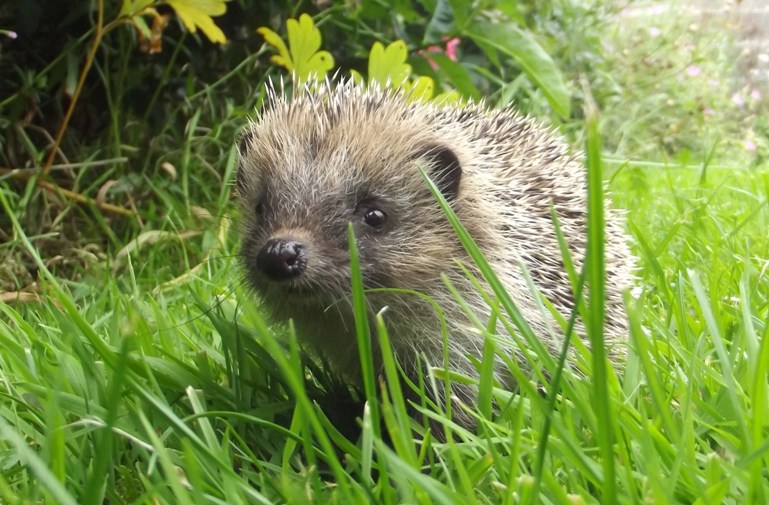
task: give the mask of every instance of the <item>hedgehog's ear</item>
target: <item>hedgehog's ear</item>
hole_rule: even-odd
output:
[[[455,153],[449,148],[443,145],[437,144],[429,144],[419,148],[413,159],[421,160],[425,165],[424,167],[430,177],[448,201],[452,201],[458,196],[462,170],[460,163]]]

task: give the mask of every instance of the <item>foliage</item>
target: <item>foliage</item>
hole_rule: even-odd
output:
[[[382,17],[383,3],[372,0],[352,4],[341,2],[318,9],[315,22],[308,15],[287,16],[289,2],[174,0],[79,1],[68,7],[57,0],[12,0],[0,7],[0,27],[12,27],[18,38],[4,40],[0,49],[0,72],[4,75],[0,100],[0,174],[12,192],[20,196],[22,222],[46,256],[62,258],[51,267],[65,277],[77,277],[83,268],[143,231],[154,231],[155,217],[165,216],[160,227],[183,229],[200,227],[198,207],[221,213],[214,188],[228,182],[216,168],[227,162],[230,141],[262,98],[262,82],[277,75],[265,56],[265,38],[280,47],[279,27],[285,22],[289,41],[272,59],[301,72],[326,72],[334,61],[341,72],[385,81],[396,68],[409,76],[414,97],[435,95],[439,100],[478,99],[496,92],[489,100],[502,105],[516,99],[524,111],[534,109],[541,115],[568,111],[563,78],[523,19],[501,3],[489,2],[471,13],[462,2],[441,1],[428,4],[393,1],[386,10],[393,15]],[[37,269],[14,240],[12,247],[0,248],[0,262],[7,273],[0,280],[1,288],[13,290],[32,284]],[[510,44],[502,31],[484,35],[483,48],[472,37],[481,22],[488,26],[500,19],[519,28],[516,33],[526,44]],[[0,217],[0,230],[8,238],[14,236],[8,221]],[[82,243],[90,243],[97,256],[80,254]],[[227,44],[212,44],[194,34],[196,26],[213,41]],[[513,89],[504,81],[517,74]],[[549,102],[536,99],[541,94],[551,98]],[[321,39],[328,51],[318,50]]]
[[[768,90],[747,79],[744,71],[734,64],[739,58],[741,49],[732,38],[732,28],[728,17],[698,17],[683,6],[652,4],[645,8],[649,15],[636,15],[630,8],[620,12],[616,38],[603,52],[601,79],[606,91],[603,96],[604,123],[603,130],[609,149],[622,157],[642,159],[678,159],[684,163],[702,161],[693,157],[695,152],[706,152],[718,144],[713,162],[734,167],[736,159],[759,166],[769,155],[765,117],[769,108],[769,102],[762,97]],[[623,67],[626,71],[609,71]]]
[[[210,41],[218,43],[224,43],[226,38],[223,32],[216,25],[211,17],[220,16],[226,12],[226,0],[123,0],[121,6],[118,19],[130,20],[141,32],[144,37],[150,38],[154,36],[142,17],[150,15],[156,18],[159,16],[157,8],[162,5],[166,4],[172,7],[190,33],[195,33],[198,26]]]
[[[334,58],[326,51],[319,51],[321,44],[321,38],[320,31],[316,28],[312,19],[308,14],[302,14],[298,20],[292,19],[287,19],[288,49],[281,38],[273,31],[266,27],[257,28],[257,32],[264,37],[266,42],[278,50],[279,54],[270,58],[272,62],[283,67],[296,79],[300,82],[305,82],[311,78],[324,79],[329,71],[334,67]]]
[[[563,503],[768,503],[769,487],[766,401],[769,360],[767,270],[769,177],[762,165],[768,153],[766,102],[738,81],[729,64],[736,54],[726,32],[697,27],[685,15],[647,19],[625,15],[615,3],[599,1],[385,0],[290,2],[282,0],[106,0],[9,0],[0,6],[0,394],[0,501],[10,503]],[[368,373],[364,392],[349,391],[322,366],[300,353],[292,329],[270,326],[238,278],[229,201],[237,132],[261,102],[264,80],[295,72],[300,76],[337,70],[381,83],[406,79],[438,96],[453,93],[499,107],[513,102],[522,112],[549,119],[582,149],[586,95],[578,77],[583,74],[602,113],[599,120],[611,195],[627,213],[639,257],[639,296],[628,300],[632,330],[627,368],[621,379],[586,355],[576,374],[531,347],[530,360],[545,368],[545,378],[529,376],[508,359],[504,364],[519,381],[518,391],[502,391],[482,375],[478,405],[432,404],[424,392],[462,378],[427,369],[421,382],[400,387],[386,336],[386,316],[378,321],[387,383]],[[450,423],[455,409],[466,409],[479,419],[477,433]],[[598,174],[596,123],[591,119],[591,174]],[[489,370],[495,350],[486,326],[481,329],[488,340],[480,370]],[[447,424],[446,440],[437,440],[430,427]],[[515,324],[502,306],[498,324]],[[410,408],[425,415],[421,423],[408,416]],[[370,353],[363,352],[364,367],[371,369]],[[708,163],[730,161],[726,170]],[[588,304],[599,319],[600,304]]]
[[[224,14],[226,10],[225,0],[167,0],[167,2],[176,12],[186,27],[191,33],[195,33],[198,27],[203,32],[210,41],[223,44],[226,40],[224,33],[217,27],[212,18]]]
[[[376,83],[380,86],[391,85],[405,90],[414,100],[435,98],[436,101],[455,101],[459,98],[457,92],[447,91],[433,98],[435,86],[433,79],[427,76],[418,76],[412,81],[408,80],[412,73],[412,67],[406,62],[408,54],[405,43],[401,40],[397,40],[385,47],[379,42],[374,43],[369,54],[368,71],[368,84]],[[352,76],[358,82],[365,80],[357,71],[351,70]]]

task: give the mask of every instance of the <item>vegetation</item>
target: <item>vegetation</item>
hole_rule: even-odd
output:
[[[88,1],[16,0],[0,6],[0,208],[0,501],[7,503],[565,503],[769,503],[769,328],[769,236],[766,104],[759,83],[744,84],[733,64],[735,47],[724,31],[684,15],[643,17],[612,3],[567,0],[476,3],[444,1],[279,2],[176,0]],[[516,391],[498,390],[483,373],[478,405],[432,405],[423,392],[452,379],[435,370],[416,385],[419,412],[447,426],[445,441],[408,415],[395,361],[386,358],[383,383],[370,372],[365,391],[349,391],[312,358],[302,354],[290,328],[269,327],[238,274],[229,181],[235,168],[234,138],[260,101],[263,82],[298,69],[356,71],[360,80],[402,75],[437,99],[485,99],[494,107],[510,103],[550,122],[586,152],[594,192],[603,174],[616,205],[625,208],[639,261],[639,292],[627,297],[631,330],[626,370],[618,376],[595,355],[583,351],[574,371],[531,347],[532,375],[505,361],[520,383]],[[478,417],[478,432],[468,432],[450,422],[455,409],[468,409]],[[600,283],[601,259],[594,245],[586,278],[591,287]],[[313,41],[303,53],[292,40],[290,19]],[[508,297],[497,291],[499,324],[511,324]],[[585,319],[600,320],[601,301],[584,300]],[[591,93],[601,114],[582,115]],[[485,370],[495,351],[490,337],[480,370]],[[600,223],[600,206],[594,205],[590,223]],[[600,244],[600,227],[593,227],[592,244]],[[599,345],[600,330],[586,336]],[[353,297],[365,295],[354,281]]]

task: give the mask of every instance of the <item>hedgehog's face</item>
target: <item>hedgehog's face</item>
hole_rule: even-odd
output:
[[[459,198],[461,171],[458,160],[451,150],[423,139],[408,145],[391,142],[360,142],[360,131],[346,126],[303,132],[277,133],[271,124],[258,124],[241,139],[241,160],[236,182],[241,207],[244,237],[241,255],[249,282],[271,308],[283,317],[298,317],[297,312],[324,309],[337,302],[348,299],[350,288],[350,265],[348,245],[348,227],[351,222],[356,240],[365,288],[400,288],[423,290],[439,284],[440,273],[452,268],[454,252],[458,246],[454,233],[418,170],[421,166],[436,180],[444,195],[452,202]]]

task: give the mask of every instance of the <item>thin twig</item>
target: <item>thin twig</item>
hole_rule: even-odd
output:
[[[103,0],[97,0],[97,21],[91,47],[87,55],[83,69],[81,71],[77,84],[72,96],[64,117],[55,136],[54,143],[50,151],[43,168],[43,174],[48,175],[52,166],[67,127],[78,99],[84,86],[85,80],[91,67],[104,35],[123,20],[120,18],[116,19],[106,27],[103,25],[104,19],[104,11]]]
[[[27,303],[31,302],[40,301],[40,298],[38,294],[34,293],[18,291],[12,292],[4,292],[0,293],[0,303],[4,303],[9,304],[16,302],[23,303]]]
[[[130,210],[110,204],[97,201],[93,199],[63,188],[42,178],[47,177],[53,167],[53,163],[68,125],[85,83],[86,78],[92,65],[104,35],[124,21],[122,17],[117,18],[106,26],[104,24],[104,9],[103,0],[97,0],[97,19],[92,42],[83,67],[80,73],[76,87],[73,93],[63,119],[58,129],[51,148],[42,170],[42,177],[37,179],[36,186],[58,194],[73,201],[83,204],[93,205],[101,210],[129,217],[135,217],[136,213]],[[7,175],[14,178],[27,180],[35,174],[23,173],[27,171],[0,168],[0,174]]]
[[[93,205],[101,210],[129,217],[136,217],[136,213],[134,211],[121,207],[107,203],[97,201],[91,198],[75,192],[68,190],[44,180],[38,178],[37,182],[37,186],[52,192],[57,193],[71,200],[82,204]]]
[[[55,193],[65,198],[81,204],[93,205],[103,211],[114,213],[129,217],[139,217],[135,211],[107,203],[102,202],[67,189],[43,179],[42,176],[36,180],[36,186]],[[38,174],[37,170],[23,169],[11,169],[0,167],[0,175],[4,176],[25,182]]]

